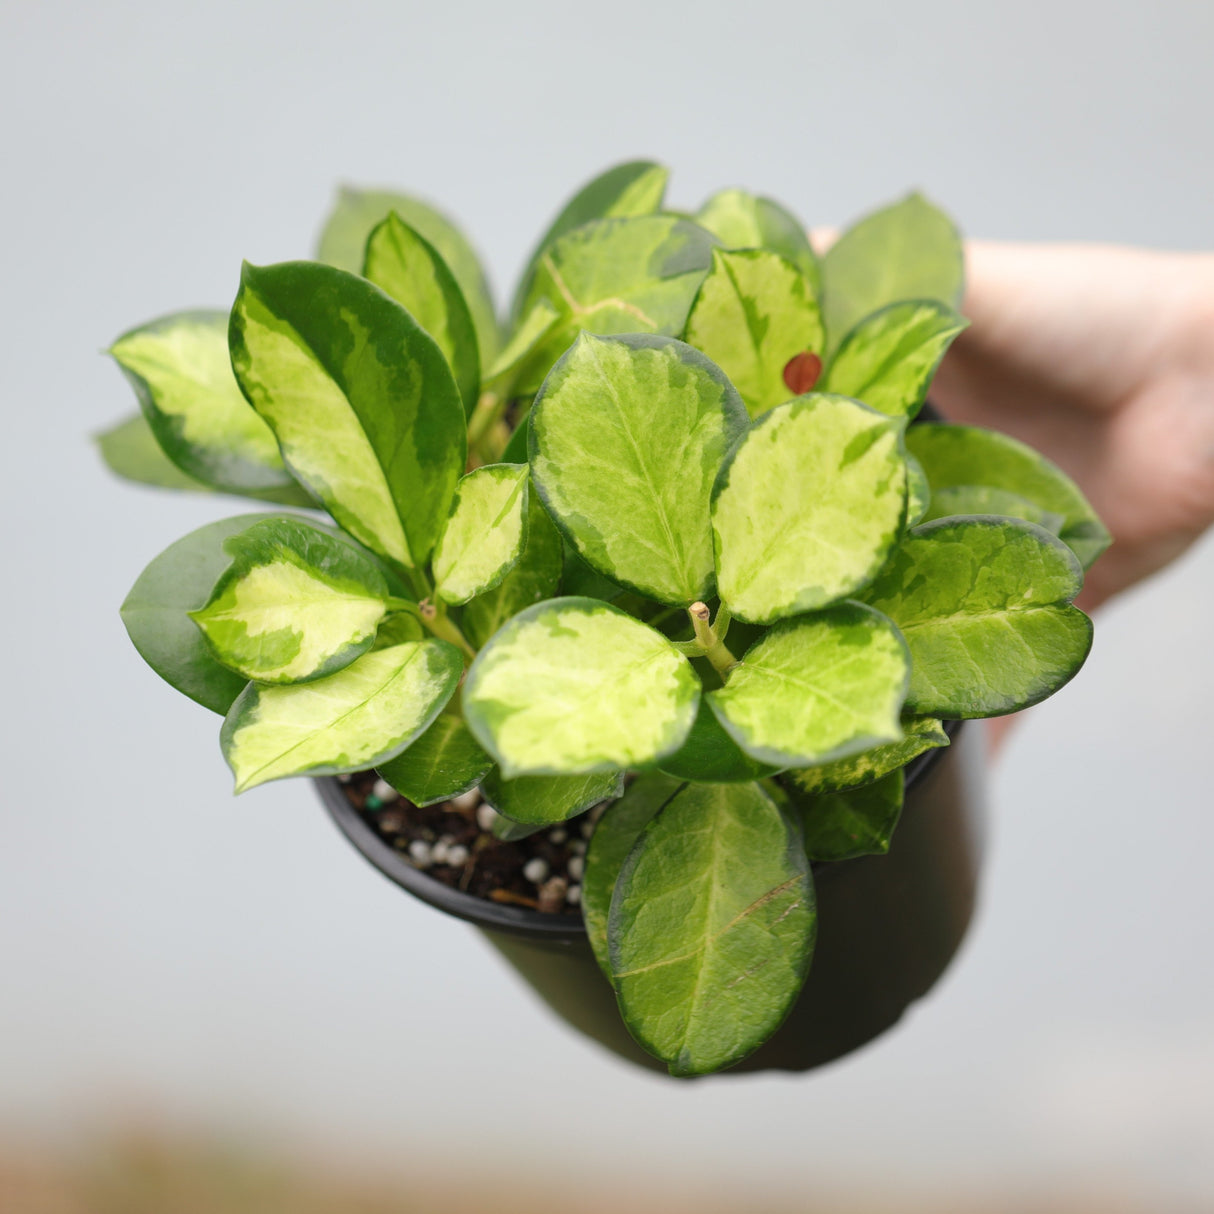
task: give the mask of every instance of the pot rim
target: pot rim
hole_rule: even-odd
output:
[[[425,874],[379,836],[345,795],[345,785],[336,777],[313,777],[314,785],[333,822],[353,846],[384,876],[430,906],[484,929],[557,942],[572,942],[586,939],[586,929],[581,915],[545,913],[525,907],[493,902],[459,890]],[[917,756],[904,768],[908,792],[951,747],[936,747]],[[835,872],[872,857],[861,857],[815,866],[816,879],[821,871]],[[944,729],[952,741],[963,722],[944,721]]]

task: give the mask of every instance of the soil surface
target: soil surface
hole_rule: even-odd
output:
[[[382,783],[373,771],[342,777],[347,798],[382,839],[422,872],[452,887],[492,901],[523,906],[553,914],[580,915],[581,882],[588,839],[604,806],[596,806],[580,816],[509,842],[495,837],[492,824],[504,822],[475,790],[448,801],[420,808]]]

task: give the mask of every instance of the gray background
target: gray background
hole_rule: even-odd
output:
[[[473,234],[501,291],[551,212],[576,183],[613,160],[650,155],[674,167],[673,201],[690,207],[717,186],[740,183],[783,199],[812,223],[841,222],[915,185],[930,191],[975,235],[1211,247],[1211,12],[1206,3],[954,5],[747,5],[565,4],[37,4],[8,1],[1,12],[0,109],[4,116],[2,379],[4,562],[4,800],[0,815],[0,1131],[12,1138],[75,1137],[140,1117],[188,1130],[233,1132],[292,1151],[459,1170],[458,1138],[518,1170],[626,1167],[711,1191],[725,1183],[793,1190],[1106,1192],[1151,1206],[1214,1197],[1214,984],[1210,963],[1214,826],[1208,782],[1214,545],[1207,543],[1099,616],[1095,649],[1084,676],[1023,723],[993,775],[994,832],[981,916],[961,958],[935,994],[881,1043],[810,1079],[721,1079],[685,1086],[634,1073],[553,1023],[470,930],[412,903],[369,870],[334,833],[304,782],[279,783],[234,801],[211,716],[159,683],[127,644],[116,608],[144,562],[188,529],[243,508],[237,500],[163,495],[111,481],[85,437],[131,409],[129,389],[98,351],[128,326],[184,306],[227,306],[244,256],[259,263],[307,255],[336,180],[399,186],[441,201]]]

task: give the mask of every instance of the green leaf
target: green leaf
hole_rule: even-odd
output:
[[[756,642],[730,672],[723,688],[706,694],[708,702],[735,743],[755,759],[781,767],[831,762],[902,737],[899,715],[906,692],[910,661],[905,643],[889,620],[862,604],[848,602],[804,618],[782,622]]]
[[[930,749],[949,745],[949,739],[938,719],[930,717],[909,717],[902,720],[904,739],[866,750],[848,758],[817,766],[802,768],[786,773],[780,783],[795,794],[807,797],[816,797],[874,783],[891,772],[901,769],[914,758]]]
[[[528,500],[528,470],[526,465],[496,464],[481,467],[463,477],[458,483],[452,511],[434,552],[433,570],[438,597],[449,603],[460,604],[499,585],[517,562],[525,544]]]
[[[925,522],[947,517],[982,515],[1016,518],[1035,523],[1052,534],[1059,535],[1066,521],[1063,515],[1044,509],[1029,499],[1011,491],[980,485],[956,485],[938,490],[931,494],[930,502],[920,521]]]
[[[912,300],[889,305],[859,322],[843,341],[827,369],[822,385],[824,390],[855,398],[882,412],[896,416],[915,417],[922,405],[939,363],[955,338],[968,326],[968,322],[949,307],[931,300]]]
[[[964,287],[964,256],[960,235],[949,218],[916,192],[901,201],[867,216],[846,231],[826,253],[822,262],[823,311],[829,347],[832,351],[861,320],[889,304],[905,300],[933,299],[955,308],[959,306]]]
[[[182,538],[160,553],[142,572],[121,606],[121,618],[136,649],[157,674],[184,695],[217,713],[224,714],[246,685],[246,680],[216,661],[188,613],[206,602],[215,583],[232,559],[224,549],[224,541],[259,521],[286,516],[247,514],[205,525]]]
[[[602,575],[585,562],[571,543],[564,539],[564,567],[561,583],[561,594],[598,599],[613,603],[628,593],[624,588]]]
[[[215,311],[194,311],[172,314],[122,335],[108,350],[134,388],[145,417],[162,450],[183,472],[207,485],[233,493],[295,487],[284,465],[273,433],[243,397],[232,372],[227,343],[228,315]]]
[[[230,708],[221,731],[221,748],[236,778],[236,793],[271,780],[302,774],[317,776],[357,771],[380,765],[404,749],[427,729],[453,693],[464,669],[461,655],[454,646],[433,638],[370,651],[346,668],[315,682],[282,686],[248,685]]]
[[[1069,604],[1082,585],[1082,569],[1069,547],[1037,526],[1019,521],[975,518],[939,520],[911,530],[864,598],[896,622],[911,650],[912,674],[906,707],[913,712],[951,719],[992,716],[1016,711],[1045,699],[1072,678],[1085,659],[1092,641],[1091,620]]]
[[[1108,546],[1112,538],[1076,484],[1063,471],[1028,446],[1001,434],[979,428],[936,424],[917,425],[907,439],[908,449],[921,461],[935,493],[960,486],[980,486],[1009,491],[1028,499],[1043,511],[1064,516],[1059,537],[1075,552],[1086,570]]]
[[[539,357],[536,351],[561,320],[561,313],[545,299],[541,299],[531,309],[519,324],[487,373],[485,382],[501,393],[508,394],[513,391],[515,383],[519,375],[533,359]]]
[[[517,562],[498,586],[472,599],[463,609],[460,622],[463,631],[475,648],[483,647],[504,623],[518,613],[556,594],[561,580],[563,559],[561,537],[534,492],[528,495],[528,518],[524,548]]]
[[[363,275],[404,307],[438,345],[452,370],[462,398],[466,415],[470,416],[477,402],[480,388],[480,364],[475,325],[460,287],[438,251],[394,212],[372,231],[367,243]]]
[[[631,217],[653,214],[661,208],[669,176],[669,170],[654,162],[634,161],[617,165],[596,176],[578,191],[563,208],[538,242],[527,262],[516,293],[514,311],[517,316],[521,301],[526,297],[540,256],[558,237],[596,219]]]
[[[276,433],[287,463],[349,533],[374,551],[408,568],[425,562],[448,513],[454,489],[466,460],[465,418],[451,370],[435,342],[404,309],[364,279],[317,263],[297,262],[261,268],[245,265],[231,320],[232,362],[244,393]]]
[[[620,796],[624,786],[623,771],[610,771],[568,776],[525,776],[505,780],[499,768],[493,767],[485,778],[481,788],[482,794],[492,807],[511,821],[531,825],[545,825],[566,820],[605,800]]]
[[[748,782],[774,775],[782,768],[757,761],[740,749],[721,724],[706,697],[702,697],[695,721],[687,738],[680,750],[660,762],[659,767],[663,772],[683,780],[716,783]]]
[[[656,772],[642,774],[627,789],[621,798],[609,806],[595,827],[586,857],[581,902],[589,942],[601,969],[611,979],[611,971],[608,950],[608,920],[613,892],[621,867],[644,827],[676,793],[686,787],[686,781]]]
[[[775,1031],[795,1001],[808,970],[817,926],[812,878],[797,825],[755,785],[690,785],[673,797],[648,824],[625,861],[616,884],[609,919],[609,959],[622,1014],[637,1042],[667,1063],[674,1075],[705,1074],[740,1061]]]
[[[923,521],[928,511],[932,493],[926,474],[920,462],[912,455],[908,454],[906,459],[907,467],[907,503],[904,524],[904,529],[908,529]]]
[[[905,423],[842,397],[812,393],[777,407],[758,420],[725,462],[713,491],[712,515],[719,596],[736,617],[754,623],[767,623],[844,599],[869,582],[884,563],[901,530],[906,502],[906,473],[902,437]]]
[[[325,676],[349,664],[372,646],[378,625],[386,614],[389,590],[385,579],[373,560],[324,530],[297,519],[263,519],[223,542],[232,562],[216,583],[204,607],[189,613],[219,660],[246,678],[265,683],[301,682]]]
[[[462,719],[449,713],[440,713],[426,731],[397,756],[378,766],[378,773],[414,805],[425,806],[444,801],[468,791],[477,786],[492,767],[492,760],[476,742]]]
[[[449,218],[428,204],[404,194],[343,187],[322,231],[318,251],[319,261],[356,274],[363,270],[367,242],[373,230],[393,211],[436,249],[455,277],[475,323],[481,365],[491,364],[501,342],[490,289],[478,256],[467,238]]]
[[[800,810],[807,854],[812,861],[841,861],[865,855],[887,853],[892,835],[901,813],[904,796],[904,775],[899,770],[887,774],[877,781],[856,789],[807,798],[796,807]]]
[[[543,300],[560,313],[560,319],[536,345],[515,388],[521,394],[536,390],[555,362],[582,330],[604,335],[646,332],[675,336],[683,332],[691,303],[710,265],[715,238],[695,224],[666,215],[592,221],[560,237],[541,257],[519,315],[526,316]]]
[[[709,594],[714,570],[708,510],[713,482],[724,456],[745,426],[745,408],[725,377],[703,354],[674,339],[641,335],[602,339],[584,333],[551,372],[530,413],[530,459],[532,478],[548,510],[581,556],[600,573],[661,602],[689,604]]]
[[[818,305],[808,278],[795,266],[777,254],[757,249],[732,252],[713,250],[713,265],[694,302],[687,323],[686,340],[718,364],[742,396],[752,417],[760,415],[794,395],[785,382],[784,371],[789,361],[801,352],[821,352],[825,340]]]
[[[191,477],[171,461],[160,446],[142,413],[137,413],[112,427],[94,436],[106,465],[116,475],[126,480],[155,487],[204,493],[224,492]],[[315,501],[302,487],[293,482],[277,489],[230,491],[238,496],[295,507],[315,507]]]
[[[773,200],[752,195],[740,189],[729,188],[718,192],[707,200],[695,217],[698,223],[719,238],[727,249],[761,248],[779,254],[794,264],[809,280],[816,296],[820,285],[820,265],[808,238],[804,225],[793,215]]]
[[[473,733],[501,766],[506,779],[529,774],[573,775],[649,764],[680,748],[696,713],[700,686],[692,668],[661,634],[607,604],[592,599],[566,598],[542,602],[512,618],[481,651],[466,676],[463,711]]]

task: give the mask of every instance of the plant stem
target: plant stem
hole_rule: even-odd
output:
[[[470,456],[475,457],[483,462],[493,462],[484,458],[483,443],[491,434],[502,417],[508,404],[508,397],[492,392],[485,392],[479,398],[468,424],[468,445]]]
[[[730,670],[737,665],[737,660],[725,644],[723,638],[710,623],[710,610],[704,602],[696,602],[687,609],[695,634],[695,638],[706,657],[723,679],[727,677]],[[728,628],[729,618],[728,612],[723,609],[718,613],[718,624]]]
[[[422,623],[433,635],[454,645],[461,650],[469,661],[475,659],[476,652],[453,621],[430,600],[426,598],[419,606],[419,612]]]

